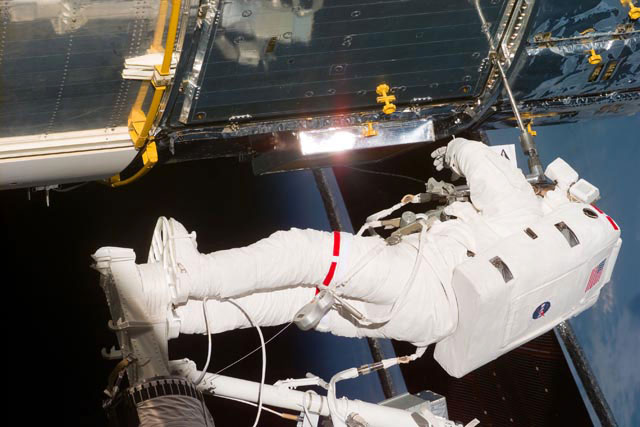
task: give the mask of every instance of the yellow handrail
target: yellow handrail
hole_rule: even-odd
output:
[[[160,70],[160,74],[165,75],[169,74],[175,42],[176,38],[181,6],[181,0],[172,0],[172,8],[167,35],[164,56],[162,66]]]
[[[146,115],[141,109],[132,109],[129,119],[128,127],[130,136],[136,149],[139,149],[143,147],[147,141],[149,133],[154,121],[162,99],[162,96],[167,86],[154,87],[155,90],[148,113]]]
[[[158,161],[158,156],[156,144],[155,142],[151,142],[146,146],[145,150],[142,154],[143,167],[130,177],[121,181],[120,174],[115,175],[109,179],[109,185],[113,188],[115,188],[129,184],[137,180],[149,172],[149,171]]]
[[[145,82],[141,86],[128,119],[129,134],[137,150],[145,149],[142,154],[143,167],[129,178],[122,180],[119,173],[108,180],[110,187],[119,187],[135,181],[145,175],[158,161],[158,156],[156,143],[150,139],[149,133],[160,108],[164,93],[170,80],[163,78],[170,75],[172,61],[180,16],[182,0],[171,0],[171,13],[168,27],[162,64],[155,66],[154,70],[162,79],[152,78],[151,84],[155,90],[147,114],[141,109],[148,92],[149,87]],[[158,18],[150,51],[158,51],[162,39],[164,24],[167,12],[169,0],[162,0],[158,14]]]
[[[168,9],[168,0],[161,0],[156,25],[154,32],[153,40],[151,46],[149,50],[151,52],[159,52],[163,50],[162,42],[162,38],[164,31],[165,21]]]
[[[129,133],[136,149],[142,148],[146,143],[148,139],[150,131],[159,109],[164,91],[167,85],[166,81],[158,82],[154,78],[151,82],[155,90],[150,107],[146,114],[142,109],[142,103],[136,102],[131,111],[128,122]],[[181,0],[171,0],[172,7],[166,40],[162,65],[154,67],[161,76],[169,76],[180,15],[181,4]],[[148,89],[144,83],[140,89],[137,100],[143,99]],[[161,3],[161,8],[159,14],[159,18],[166,13],[166,8],[163,13],[163,6]],[[154,39],[154,44],[157,34],[160,34],[157,30]]]

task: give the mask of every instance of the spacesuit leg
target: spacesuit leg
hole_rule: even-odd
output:
[[[252,327],[251,320],[259,326],[274,326],[290,322],[298,310],[312,299],[314,294],[314,288],[297,287],[277,290],[270,292],[260,292],[233,299],[235,304],[222,300],[206,300],[209,332],[213,334],[231,330]],[[190,299],[186,304],[175,307],[175,312],[181,320],[180,333],[193,334],[204,334],[207,330],[204,321],[204,301]],[[242,307],[241,311],[238,306]]]
[[[214,334],[236,329],[253,327],[252,321],[259,326],[275,326],[291,322],[299,309],[311,300],[315,292],[313,288],[298,287],[277,290],[269,292],[259,292],[234,299],[234,305],[228,301],[212,300],[206,300],[208,326],[209,333]],[[360,327],[333,309],[325,317],[315,330],[345,337],[385,337],[384,332],[379,328],[366,328]],[[189,300],[186,304],[176,307],[176,314],[181,320],[180,333],[187,334],[206,334],[207,330],[204,320],[204,302],[199,300]],[[350,303],[362,311],[367,311],[368,304],[351,299]],[[241,311],[238,306],[242,307]]]
[[[417,260],[417,235],[407,237],[399,245],[389,246],[379,237],[359,237],[348,234],[294,229],[275,233],[271,236],[247,247],[217,252],[207,255],[193,253],[197,261],[185,259],[178,250],[177,254],[189,275],[180,279],[189,285],[189,299],[185,305],[176,307],[176,313],[182,320],[181,333],[205,333],[201,300],[208,298],[208,310],[216,320],[210,322],[210,331],[218,332],[251,326],[247,318],[234,305],[222,300],[231,298],[242,306],[259,326],[276,325],[292,321],[295,313],[313,298],[316,286],[336,284],[335,291],[369,319],[382,319],[394,310],[393,319],[370,326],[355,322],[347,312],[330,311],[319,325],[318,330],[344,336],[396,338],[412,342],[431,342],[443,336],[454,327],[453,316],[440,283],[427,262],[420,262],[413,281],[409,281]]]
[[[235,305],[227,301],[211,300],[206,301],[209,332],[213,334],[238,329],[253,327],[252,320],[259,326],[275,326],[291,322],[298,310],[312,299],[315,292],[313,288],[298,287],[265,292],[254,293],[234,300]],[[357,327],[355,323],[342,316],[336,311],[332,310],[316,329],[322,332],[330,332],[336,335],[348,337],[383,337],[382,332],[375,328],[367,329]],[[191,334],[205,334],[207,330],[204,320],[204,301],[190,300],[184,305],[175,308],[176,313],[181,320],[180,333]],[[358,301],[349,301],[360,310],[366,310],[366,304]],[[241,311],[238,306],[242,307]]]
[[[201,255],[187,239],[178,240],[176,246],[176,257],[180,266],[179,279],[182,291],[191,299],[221,299],[242,297],[253,293],[271,291],[295,287],[312,287],[338,284],[336,291],[346,297],[382,305],[393,304],[411,273],[417,254],[416,244],[404,243],[388,247],[380,237],[360,237],[345,233],[332,233],[314,230],[292,229],[288,231],[279,231],[249,246]],[[342,282],[350,278],[347,284]]]

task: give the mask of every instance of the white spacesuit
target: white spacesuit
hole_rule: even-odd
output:
[[[451,142],[446,149],[435,153],[437,165],[446,164],[468,180],[473,204],[458,202],[449,206],[445,212],[459,219],[434,224],[425,236],[424,257],[412,282],[407,284],[416,262],[419,234],[406,236],[399,245],[387,246],[380,237],[362,237],[349,234],[294,229],[278,232],[250,246],[202,255],[197,252],[191,239],[176,240],[177,260],[184,268],[180,274],[181,290],[177,300],[187,300],[186,304],[177,306],[176,312],[181,321],[181,333],[204,333],[202,300],[209,297],[210,331],[217,332],[250,326],[249,321],[235,306],[219,300],[234,297],[259,325],[277,325],[291,321],[298,310],[312,299],[317,285],[337,285],[336,290],[369,319],[384,318],[393,307],[394,316],[387,322],[364,327],[349,319],[348,313],[331,310],[316,328],[336,335],[382,337],[404,340],[422,346],[438,341],[451,333],[456,325],[457,309],[450,285],[442,282],[440,276],[451,276],[455,267],[468,258],[468,250],[475,253],[543,215],[542,206],[522,173],[483,144],[458,138]],[[172,220],[176,235],[188,236],[180,224]],[[360,263],[367,263],[354,274]],[[351,274],[348,284],[343,282]]]
[[[252,326],[248,317],[226,299],[233,299],[260,327],[291,322],[299,309],[312,300],[317,288],[327,287],[362,314],[367,321],[357,321],[350,311],[334,307],[322,319],[315,329],[349,337],[382,337],[408,341],[420,347],[446,339],[435,355],[450,373],[459,376],[506,351],[524,339],[530,339],[595,302],[577,294],[571,297],[559,296],[557,304],[553,287],[544,287],[568,271],[579,270],[573,282],[587,281],[582,276],[597,264],[602,268],[607,258],[605,280],[599,280],[597,290],[609,279],[619,247],[617,225],[613,231],[606,219],[581,213],[591,205],[570,201],[569,188],[578,178],[560,174],[556,179],[556,189],[539,198],[520,170],[480,142],[458,138],[433,153],[437,169],[447,166],[468,180],[471,202],[455,202],[444,209],[450,220],[436,222],[425,232],[405,236],[399,244],[389,246],[379,237],[363,237],[345,233],[295,229],[278,232],[250,246],[204,254],[197,252],[195,240],[176,220],[169,220],[173,243],[174,284],[165,283],[162,264],[144,264],[137,266],[137,281],[145,300],[144,312],[157,323],[168,316],[174,330],[168,337],[181,333],[206,333],[202,304],[207,304],[209,331],[215,333]],[[473,340],[473,325],[491,312],[500,312],[499,307],[505,307],[504,319],[497,317],[485,327],[495,329],[496,342],[487,344],[485,354],[474,358],[467,354]],[[537,252],[539,257],[549,253],[572,260],[566,265],[551,266],[547,282],[538,284],[532,277],[546,277],[530,257]],[[538,239],[528,255],[513,254],[519,250],[501,251],[502,243],[515,235],[519,238]],[[537,323],[530,320],[534,308],[544,315],[551,303],[558,316]],[[555,211],[574,228],[544,225],[544,220]],[[566,238],[575,231],[583,245],[569,253]],[[469,273],[462,269],[456,282],[456,266],[470,265],[473,258],[477,265]],[[520,319],[507,312],[514,302],[525,315]],[[461,312],[463,306],[477,318],[471,320]],[[493,254],[481,264],[484,255],[496,249],[500,257]],[[503,287],[510,275],[516,277],[509,287]],[[506,263],[507,275],[497,273]],[[493,305],[485,310],[483,303],[491,300]],[[502,341],[503,330],[508,330],[506,341]],[[513,321],[526,326],[512,328]],[[526,299],[527,294],[543,299]],[[524,248],[528,241],[517,243]],[[538,296],[538,289],[547,289]]]

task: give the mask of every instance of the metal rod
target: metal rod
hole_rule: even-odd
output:
[[[469,196],[470,194],[470,188],[469,186],[465,184],[466,185],[459,185],[454,187],[455,191],[455,194],[461,196]],[[535,175],[528,175],[525,177],[528,183],[533,185],[539,183],[539,177]]]
[[[371,427],[391,427],[416,426],[416,422],[409,411],[375,404],[362,401],[339,398],[336,403],[338,412],[344,414],[357,413],[366,419]],[[330,415],[327,397],[312,393],[290,389],[284,386],[276,386],[265,384],[262,391],[264,405],[299,411],[306,405],[309,412],[325,416]],[[233,398],[255,403],[258,399],[259,383],[210,373],[206,373],[203,380],[197,387],[202,393]],[[189,378],[195,378],[201,373],[194,370]]]
[[[527,132],[520,114],[513,94],[507,79],[506,74],[498,57],[498,53],[493,41],[489,30],[490,26],[486,20],[483,13],[478,0],[475,0],[474,4],[479,16],[482,26],[482,31],[487,39],[491,51],[490,55],[498,69],[513,110],[519,127],[522,132]]]
[[[611,409],[607,402],[587,359],[569,322],[566,321],[559,324],[555,329],[556,334],[563,342],[575,368],[593,408],[602,426],[607,427],[614,427],[618,425]]]
[[[520,130],[520,141],[522,150],[528,157],[528,164],[530,172],[540,181],[544,181],[544,173],[537,151],[536,145],[532,135],[526,129],[523,122],[514,96],[507,78],[506,73],[499,59],[498,52],[494,44],[489,30],[490,26],[486,20],[479,3],[479,0],[475,0],[474,4],[481,22],[482,31],[487,39],[490,49],[489,56],[497,68],[506,91]]]

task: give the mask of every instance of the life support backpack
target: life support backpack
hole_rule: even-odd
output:
[[[503,239],[490,248],[456,267],[453,274],[452,283],[458,308],[458,323],[454,332],[436,345],[434,357],[451,376],[460,377],[550,330],[561,322],[578,314],[595,303],[602,288],[610,279],[621,244],[619,227],[611,218],[594,206],[582,203],[571,202],[564,205],[517,233]]]

